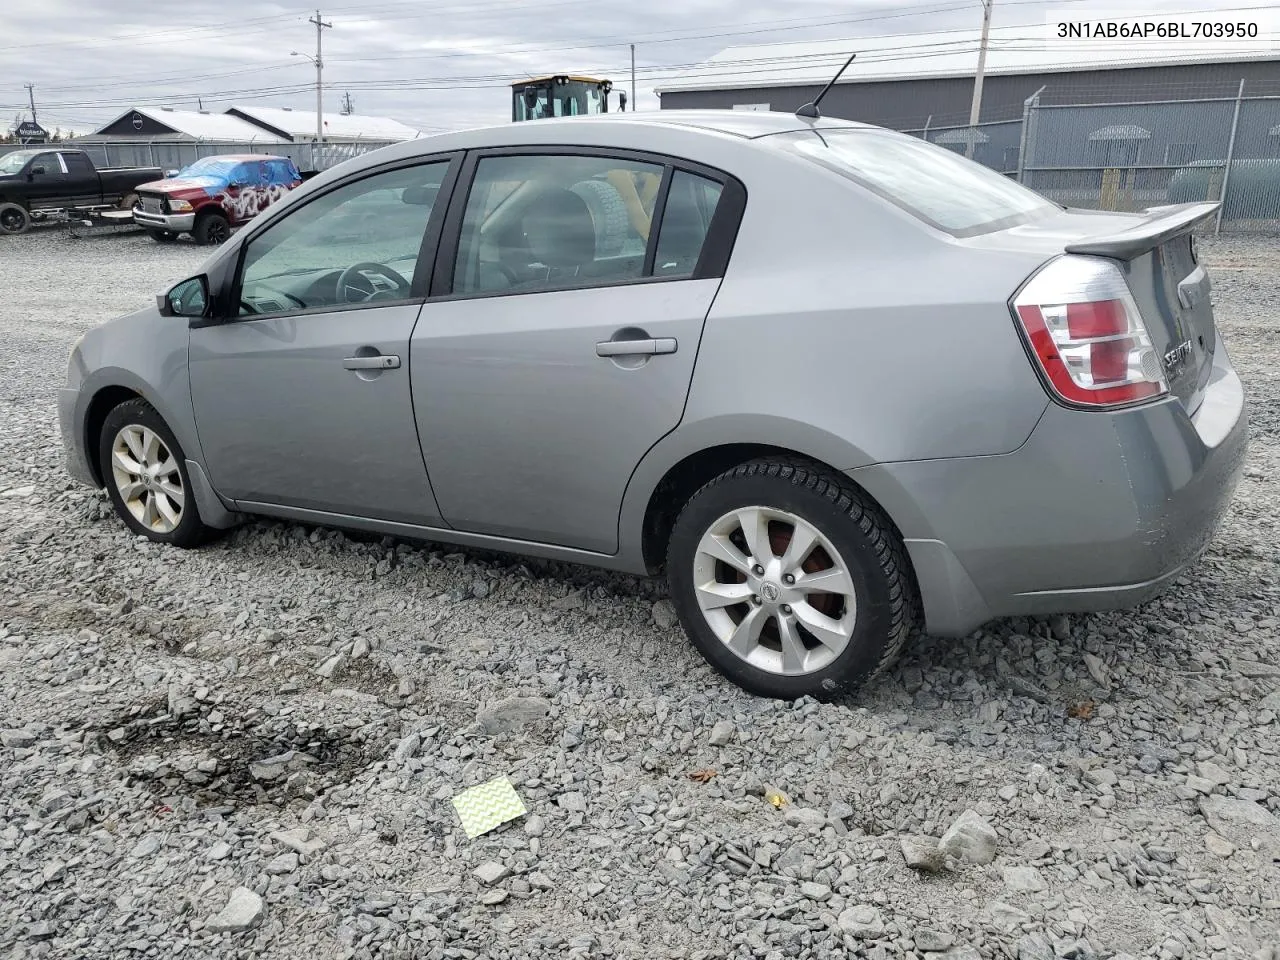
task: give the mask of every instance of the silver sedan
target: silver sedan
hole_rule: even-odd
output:
[[[130,532],[177,546],[194,546],[251,514],[517,552],[666,577],[689,638],[722,674],[751,692],[778,697],[839,694],[883,670],[916,627],[961,637],[994,617],[1110,609],[1143,602],[1198,556],[1230,502],[1248,442],[1244,393],[1218,332],[1192,232],[1215,208],[1195,204],[1128,214],[1065,209],[949,151],[874,126],[773,113],[671,112],[531,122],[417,140],[376,151],[318,176],[258,218],[149,307],[90,331],[75,348],[59,405],[70,473],[107,491]]]

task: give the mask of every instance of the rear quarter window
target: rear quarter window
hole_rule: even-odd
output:
[[[936,228],[959,238],[1002,229],[1041,217],[1059,208],[1045,198],[996,172],[945,149],[904,134],[870,128],[800,131],[777,135],[777,142],[786,150],[838,172]]]

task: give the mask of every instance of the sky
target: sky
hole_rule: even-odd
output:
[[[323,33],[325,110],[337,111],[344,93],[350,93],[355,113],[392,117],[427,133],[510,120],[510,82],[539,73],[583,72],[612,79],[617,87],[630,87],[629,43],[636,44],[637,110],[659,109],[653,88],[729,46],[785,41],[851,38],[887,34],[901,35],[907,50],[930,32],[979,26],[982,0],[603,0],[366,0],[338,0],[321,10],[323,20],[334,25]],[[4,29],[0,33],[0,130],[28,113],[26,83],[34,84],[38,118],[43,127],[87,133],[137,105],[221,111],[236,103],[315,110],[314,11],[276,0],[92,0],[4,0]],[[1098,15],[1116,10],[1115,0],[994,0],[994,25],[1044,24],[1046,13],[1070,8]],[[1146,9],[1184,12],[1243,6],[1250,0],[1160,0],[1143,4]]]

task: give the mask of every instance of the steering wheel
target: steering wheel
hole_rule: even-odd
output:
[[[392,293],[374,282],[365,274],[370,274],[390,282],[398,288],[394,296],[406,296],[410,289],[410,283],[388,265],[372,262],[358,262],[342,271],[337,280],[337,293],[340,301],[347,303],[361,303],[371,301],[383,294]]]

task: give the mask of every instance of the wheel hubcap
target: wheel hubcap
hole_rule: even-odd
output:
[[[181,523],[185,494],[177,461],[159,435],[145,426],[133,424],[121,428],[113,441],[111,457],[112,476],[125,507],[138,522],[149,530],[162,534],[171,532]]]
[[[753,505],[727,513],[712,524],[700,540],[694,560],[694,589],[702,614],[715,634],[735,655],[761,670],[780,675],[804,675],[827,667],[846,649],[856,622],[856,594],[847,566],[832,544],[818,529],[794,513]]]

